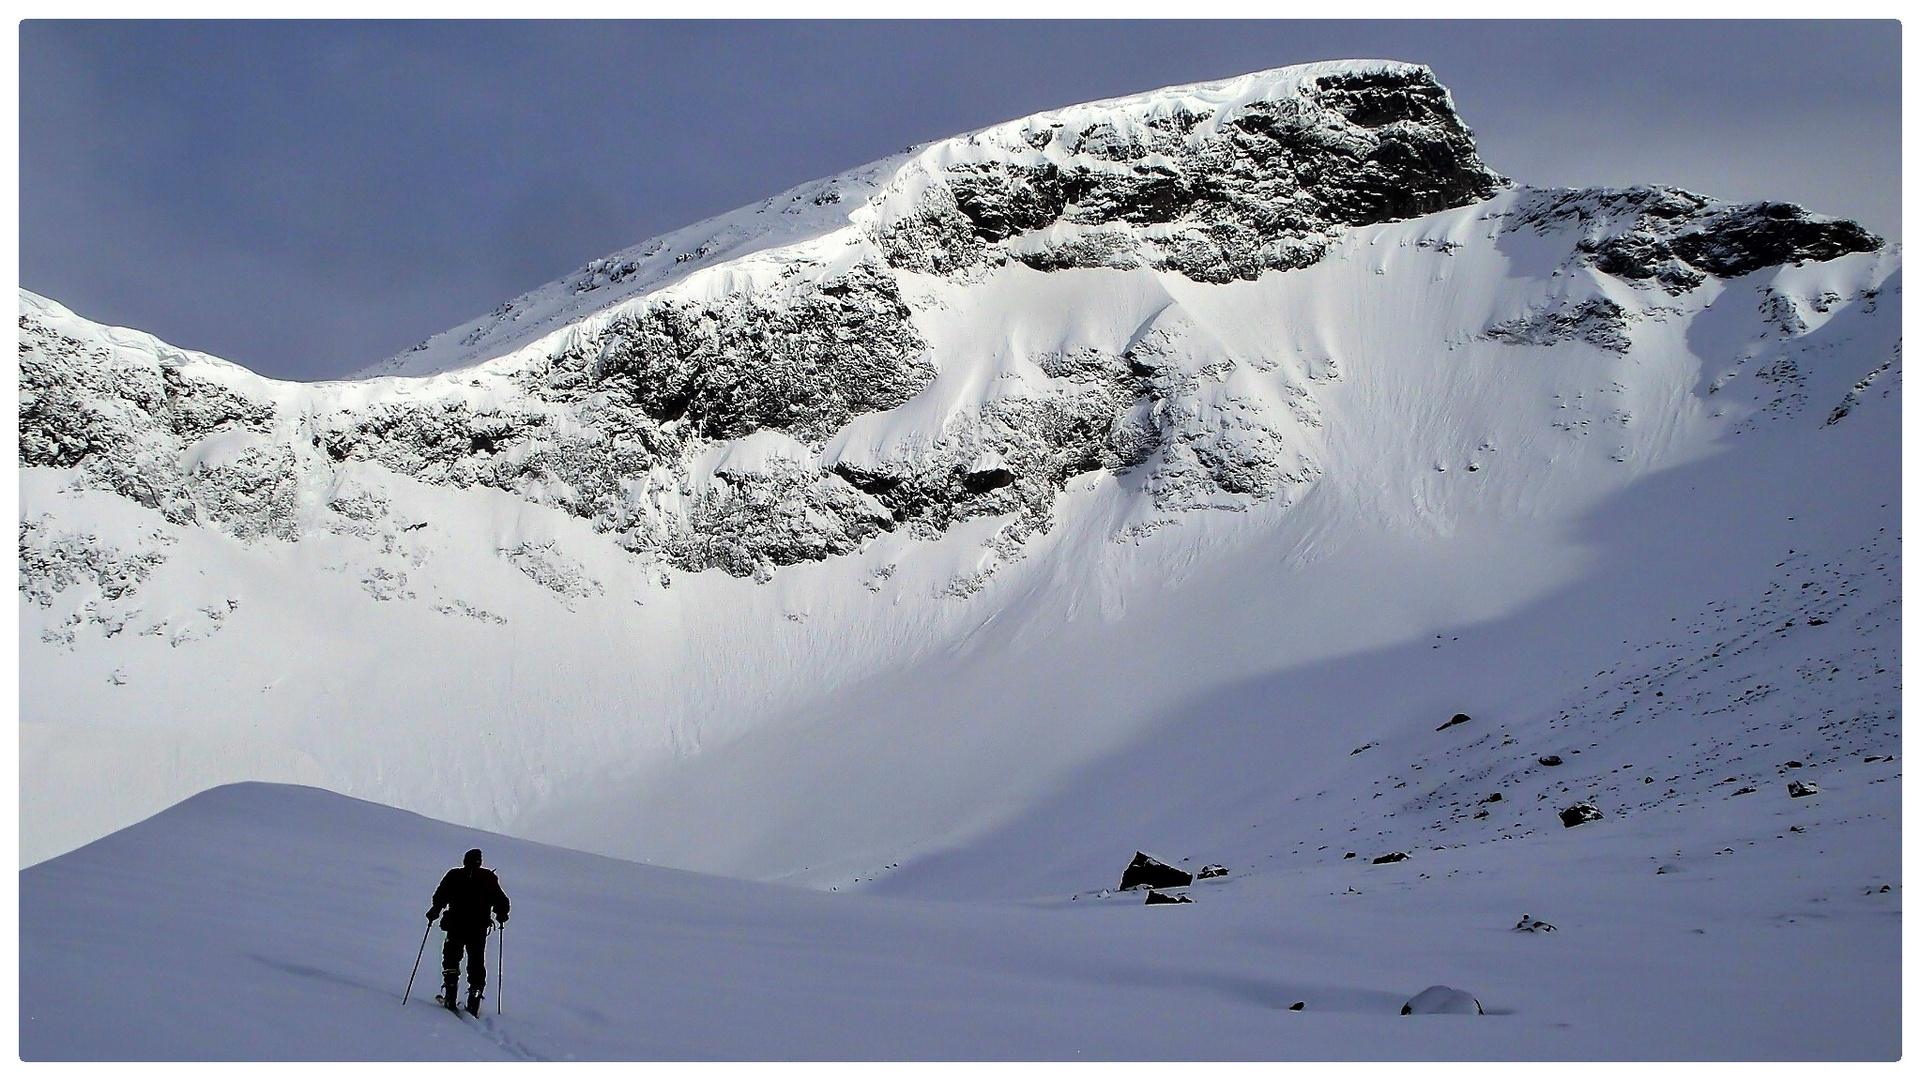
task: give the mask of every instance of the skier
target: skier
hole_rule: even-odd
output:
[[[483,867],[481,849],[467,850],[462,865],[448,871],[435,891],[427,918],[431,921],[446,913],[440,924],[446,935],[443,951],[444,1005],[450,1009],[458,1009],[457,992],[462,951],[466,953],[469,991],[466,1006],[467,1013],[478,1016],[486,979],[484,956],[486,940],[492,925],[489,915],[503,925],[508,919],[509,903],[493,870]]]

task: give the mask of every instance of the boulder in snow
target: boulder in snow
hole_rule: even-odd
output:
[[[1538,932],[1553,932],[1556,928],[1552,925],[1541,920],[1535,919],[1528,913],[1524,913],[1514,927],[1515,931]]]
[[[1402,1006],[1401,1015],[1439,1014],[1470,1015],[1482,1015],[1484,1011],[1477,999],[1465,991],[1442,985],[1433,985],[1415,995]]]
[[[1543,766],[1552,767],[1558,766],[1562,764],[1562,759],[1557,755],[1550,754],[1541,756],[1537,759],[1539,764]]]
[[[1564,826],[1570,828],[1588,822],[1601,819],[1604,815],[1594,806],[1590,803],[1579,803],[1561,811],[1559,815]]]
[[[1818,786],[1812,783],[1795,780],[1788,783],[1788,795],[1794,799],[1817,794],[1819,790]]]
[[[1372,860],[1372,864],[1381,864],[1394,863],[1407,860],[1411,857],[1408,853],[1400,851],[1396,851],[1377,857]]]
[[[1450,719],[1438,727],[1437,731],[1444,730],[1450,727],[1462,724],[1469,722],[1471,718],[1468,714],[1460,713],[1453,715]]]
[[[1166,904],[1185,904],[1193,902],[1190,897],[1183,894],[1171,894],[1163,893],[1149,889],[1145,902],[1146,905]]]
[[[1120,885],[1121,891],[1143,886],[1154,888],[1183,887],[1192,884],[1193,877],[1190,873],[1162,862],[1142,852],[1137,853],[1124,872]]]
[[[1219,864],[1207,864],[1196,874],[1196,880],[1214,878],[1228,875],[1229,870],[1226,866]]]

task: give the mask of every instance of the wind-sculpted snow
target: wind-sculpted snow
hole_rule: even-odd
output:
[[[1212,284],[1259,277],[1264,271],[1308,266],[1322,258],[1338,228],[1420,216],[1488,197],[1504,182],[1481,161],[1448,93],[1423,66],[1380,64],[1295,69],[1043,114],[937,145],[915,158],[865,213],[874,240],[893,267],[938,274],[1015,259],[1037,269],[1154,267]]]

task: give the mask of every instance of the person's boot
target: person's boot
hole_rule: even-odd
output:
[[[459,1007],[457,991],[458,986],[457,981],[448,981],[444,987],[441,1002],[446,1008],[457,1011]]]
[[[471,1015],[475,1017],[479,1016],[480,1005],[482,998],[482,993],[476,990],[471,992],[467,998],[466,1011]]]

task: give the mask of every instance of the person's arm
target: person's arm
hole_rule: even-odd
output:
[[[435,891],[432,898],[432,906],[426,917],[431,920],[438,917],[439,913],[448,905],[450,887],[453,880],[453,875],[450,871],[443,879]]]

